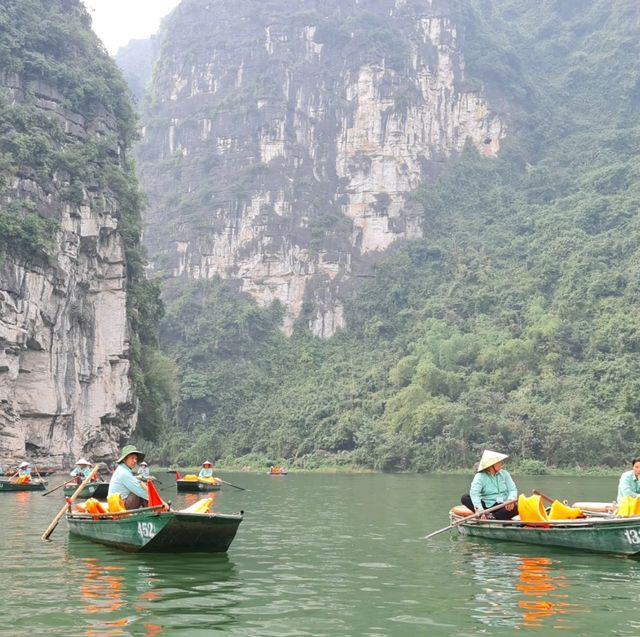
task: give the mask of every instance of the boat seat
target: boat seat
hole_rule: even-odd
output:
[[[598,513],[610,513],[614,510],[614,505],[610,502],[574,502],[571,506],[575,508],[579,508],[583,511]]]

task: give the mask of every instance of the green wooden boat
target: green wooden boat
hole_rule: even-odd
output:
[[[7,479],[0,479],[0,492],[9,492],[32,491],[37,491],[46,490],[47,482],[43,480],[33,479],[27,483],[19,483],[11,482]]]
[[[223,514],[213,513],[207,514],[170,511],[162,511],[158,506],[130,511],[123,514],[109,514],[93,515],[68,512],[66,516],[70,533],[96,542],[132,552],[226,552],[235,536],[239,525],[243,518],[243,512],[236,514]]]
[[[580,518],[572,520],[557,520],[545,522],[526,522],[510,520],[485,520],[475,519],[460,523],[464,518],[450,512],[451,523],[459,522],[458,531],[464,536],[523,543],[629,556],[640,555],[640,516],[626,517],[609,516]]]
[[[100,499],[102,498],[106,498],[108,494],[109,482],[98,481],[89,483],[76,497],[78,499],[87,499],[92,497]],[[65,496],[71,496],[75,492],[79,485],[74,483],[63,488],[63,492]]]
[[[220,483],[210,483],[205,481],[195,480],[189,480],[177,479],[176,482],[177,490],[181,492],[203,492],[220,491],[222,484]]]

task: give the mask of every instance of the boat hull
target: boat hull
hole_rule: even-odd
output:
[[[588,518],[583,520],[555,521],[545,525],[537,523],[532,524],[508,521],[489,520],[485,521],[475,520],[461,524],[457,527],[460,534],[469,537],[556,547],[585,551],[632,556],[640,554],[640,516],[625,518]]]
[[[100,499],[108,496],[109,483],[106,482],[89,483],[76,497],[78,499],[87,499],[92,497]],[[79,485],[72,485],[67,487],[64,487],[63,492],[65,496],[71,496],[76,490]]]
[[[177,491],[184,492],[202,492],[219,491],[221,488],[221,484],[209,484],[209,483],[192,480],[176,480]]]
[[[96,542],[132,552],[226,552],[234,538],[242,518],[242,514],[195,514],[191,513],[146,511],[118,517],[114,519],[92,519],[91,515],[66,514],[70,533]]]
[[[41,491],[46,490],[47,482],[43,481],[35,480],[28,483],[21,483],[19,484],[10,482],[6,480],[0,480],[0,492],[36,491]]]

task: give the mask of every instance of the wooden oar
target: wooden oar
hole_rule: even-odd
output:
[[[531,492],[533,492],[533,494],[539,495],[542,499],[552,504],[552,503],[556,501],[556,499],[554,499],[546,495],[538,490],[535,489]],[[566,499],[563,504],[567,504]]]
[[[442,528],[423,537],[422,539],[428,539],[458,526],[472,519],[475,519],[504,507],[509,504],[515,503],[518,501],[514,499],[477,512],[473,514],[455,522],[447,527]]]
[[[49,526],[42,536],[42,540],[47,540],[56,528],[59,521],[66,511],[70,509],[72,504],[85,486],[89,483],[98,471],[98,466],[96,466],[78,487],[74,493],[69,497],[60,511],[54,518]]]
[[[39,480],[46,485],[47,484],[46,481],[44,481],[38,470],[37,465],[34,464],[34,468],[38,477]]]
[[[42,496],[46,496],[69,484],[74,481],[66,481],[54,488],[46,492],[41,494]]]
[[[225,484],[240,490],[248,490],[248,489],[238,486],[229,482],[223,480],[219,478],[217,478],[221,483]]]

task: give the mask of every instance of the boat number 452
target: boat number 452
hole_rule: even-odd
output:
[[[153,538],[155,535],[155,529],[153,524],[149,522],[138,522],[138,532],[141,537],[146,538]],[[640,542],[640,536],[637,541]]]
[[[634,529],[624,530],[624,534],[627,540],[631,544],[640,544],[640,533]]]

